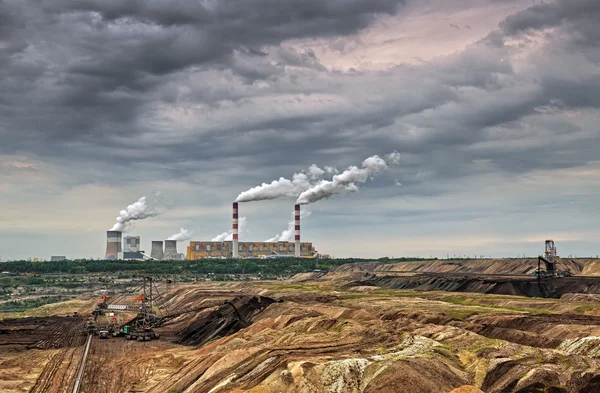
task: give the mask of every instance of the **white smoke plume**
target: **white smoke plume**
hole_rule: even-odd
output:
[[[385,171],[389,168],[388,163],[383,159],[376,155],[364,159],[361,169],[353,165],[340,174],[335,174],[331,180],[320,180],[317,184],[301,193],[296,202],[298,204],[306,204],[313,203],[322,199],[325,199],[337,194],[348,194],[357,192],[359,189],[357,183],[365,183],[368,179]],[[386,157],[391,164],[397,164],[400,159],[400,154],[396,151],[386,156]]]
[[[326,173],[331,173],[335,168],[328,167],[324,170],[313,164],[305,171],[294,174],[291,180],[282,177],[278,180],[275,180],[270,183],[266,183],[252,188],[239,194],[234,202],[245,202],[265,200],[275,199],[283,197],[296,197],[306,190],[314,186],[322,177]]]
[[[386,155],[386,160],[388,164],[392,164],[396,165],[400,163],[401,155],[398,151],[395,151],[391,153]]]
[[[339,172],[337,168],[329,166],[325,166],[324,169],[326,173],[334,175],[334,174],[338,174]]]
[[[234,230],[230,229],[229,230],[211,239],[211,241],[228,241],[233,240],[233,231]],[[243,234],[241,233],[245,232],[246,226],[246,217],[241,217],[238,221],[239,226],[238,227],[238,234]]]
[[[116,224],[109,230],[114,231],[125,231],[128,229],[128,225],[131,221],[140,220],[159,215],[160,214],[152,209],[148,206],[145,195],[136,201],[125,209],[120,211],[119,215],[116,219]]]
[[[194,233],[194,232],[189,230],[185,228],[180,228],[180,232],[169,237],[167,240],[175,240],[179,242],[191,239]]]
[[[272,238],[264,241],[267,242],[290,241],[294,240],[295,230],[295,212],[292,212],[292,217],[288,224],[288,228],[281,232],[277,234]],[[300,219],[303,220],[311,215],[311,211],[304,209],[302,209],[300,213]]]

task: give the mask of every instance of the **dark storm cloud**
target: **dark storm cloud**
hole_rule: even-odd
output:
[[[235,50],[247,48],[247,54],[257,54],[264,45],[276,45],[285,39],[351,34],[369,25],[378,14],[393,14],[402,0],[354,0],[348,1],[296,0],[283,2],[270,0],[229,0],[213,2],[201,2],[196,0],[156,1],[79,0],[81,1],[46,2],[46,8],[59,23],[81,18],[80,13],[85,13],[90,18],[83,31],[85,42],[72,42],[82,52],[96,55],[80,58],[72,68],[73,71],[95,75],[101,72],[109,72],[106,67],[110,64],[113,76],[125,74],[127,70],[163,75],[189,66],[210,63],[229,65]]]
[[[318,67],[317,61],[311,61],[310,52],[293,56],[291,51],[281,52],[279,67],[261,59],[266,55],[262,48],[277,45],[285,39],[351,34],[369,25],[378,15],[395,13],[402,0],[300,1],[283,2],[266,0],[204,2],[192,0],[162,1],[82,1],[47,1],[43,3],[11,1],[0,3],[0,38],[7,41],[1,46],[0,97],[2,120],[0,130],[4,142],[0,148],[6,151],[35,149],[36,141],[59,144],[49,152],[59,152],[61,142],[82,138],[93,144],[109,144],[111,135],[134,136],[142,131],[135,121],[148,103],[162,100],[172,76],[188,68],[199,67],[221,70],[228,69],[248,82],[268,78],[281,73],[286,61]]]
[[[370,154],[384,154],[396,148],[406,155],[400,168],[378,180],[392,185],[395,177],[411,191],[424,181],[415,173],[428,173],[427,182],[493,171],[520,173],[580,165],[594,158],[592,145],[599,148],[597,135],[577,115],[561,122],[547,120],[553,114],[599,107],[598,47],[593,40],[597,31],[597,1],[559,1],[536,5],[510,16],[484,40],[452,55],[419,65],[398,65],[382,71],[327,70],[312,49],[281,46],[285,40],[351,35],[370,25],[379,15],[395,13],[401,1],[367,0],[339,1],[277,1],[263,0],[202,2],[201,1],[88,1],[48,1],[40,8],[33,3],[11,3],[9,22],[0,27],[0,37],[8,37],[12,48],[5,67],[0,68],[0,151],[16,150],[77,161],[86,160],[144,171],[146,178],[184,178],[199,167],[208,175],[223,165],[238,165],[250,173],[239,178],[251,184],[290,174],[310,164],[351,166]],[[510,45],[512,40],[552,27],[547,43],[539,44],[535,53],[518,60],[513,55],[522,48]],[[9,23],[18,19],[36,20],[36,29],[24,27],[26,23]],[[548,155],[548,140],[562,138]],[[476,162],[490,160],[486,168]],[[290,173],[279,173],[284,166]]]
[[[597,27],[600,14],[600,3],[596,0],[555,0],[557,1],[537,4],[529,8],[508,17],[501,23],[501,27],[504,32],[511,35],[553,27],[563,24],[575,23],[569,28],[575,28],[586,35],[587,32],[591,33],[589,38],[598,33],[599,29],[592,29],[592,31],[588,31],[588,23]]]

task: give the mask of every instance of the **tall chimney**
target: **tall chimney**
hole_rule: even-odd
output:
[[[178,258],[177,247],[177,241],[175,240],[165,240],[164,243],[164,259],[169,260],[175,260]]]
[[[232,240],[233,252],[233,258],[238,258],[238,207],[238,203],[234,201],[233,206],[232,229],[232,236],[233,242]]]
[[[157,260],[162,260],[164,259],[163,246],[163,242],[161,241],[152,241],[151,244],[151,255],[150,253],[151,258],[153,258]]]
[[[295,213],[294,211],[295,217],[295,248],[294,246],[295,252],[295,257],[300,257],[301,255],[300,234],[300,205],[296,203],[295,208]]]
[[[122,251],[122,232],[118,231],[107,231],[107,241],[106,248],[105,259],[117,259]]]

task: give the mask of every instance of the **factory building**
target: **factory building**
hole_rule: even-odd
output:
[[[140,237],[138,236],[126,236],[125,239],[123,252],[136,252],[141,251],[140,248]]]
[[[127,251],[120,253],[119,259],[126,260],[144,260],[144,251]]]
[[[296,246],[294,242],[281,241],[279,242],[238,242],[238,251],[237,256],[241,258],[253,257],[258,258],[268,255],[273,255],[292,256],[296,255],[295,250]],[[234,258],[233,247],[233,241],[192,241],[187,248],[186,260],[194,260],[206,258]],[[300,257],[315,257],[317,253],[311,242],[299,243],[300,247]]]
[[[62,261],[66,261],[66,256],[51,256],[50,261],[53,262]]]

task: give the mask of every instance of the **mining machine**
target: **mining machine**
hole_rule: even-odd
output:
[[[553,240],[545,240],[545,250],[544,255],[538,256],[538,267],[534,274],[540,279],[548,278],[571,277],[572,275],[571,271],[567,269],[563,270],[558,270],[558,262],[559,258],[555,244]],[[541,269],[542,261],[545,266],[545,271]]]
[[[169,310],[165,303],[165,297],[156,284],[156,280],[149,276],[143,278],[143,284],[127,293],[142,292],[139,296],[135,297],[136,305],[126,304],[126,295],[118,296],[112,299],[106,296],[102,296],[101,300],[96,306],[88,322],[88,327],[86,331],[95,333],[101,338],[124,336],[127,340],[148,341],[161,337],[155,330],[166,322],[186,313],[202,311],[220,305],[216,303],[211,303],[201,306]],[[137,311],[136,315],[123,323],[118,323],[113,311]],[[248,325],[238,311],[235,305],[230,302],[224,302],[234,309],[235,316],[239,319],[240,323]],[[99,316],[111,317],[110,322],[103,324],[99,323]],[[172,283],[168,279],[167,284]]]

